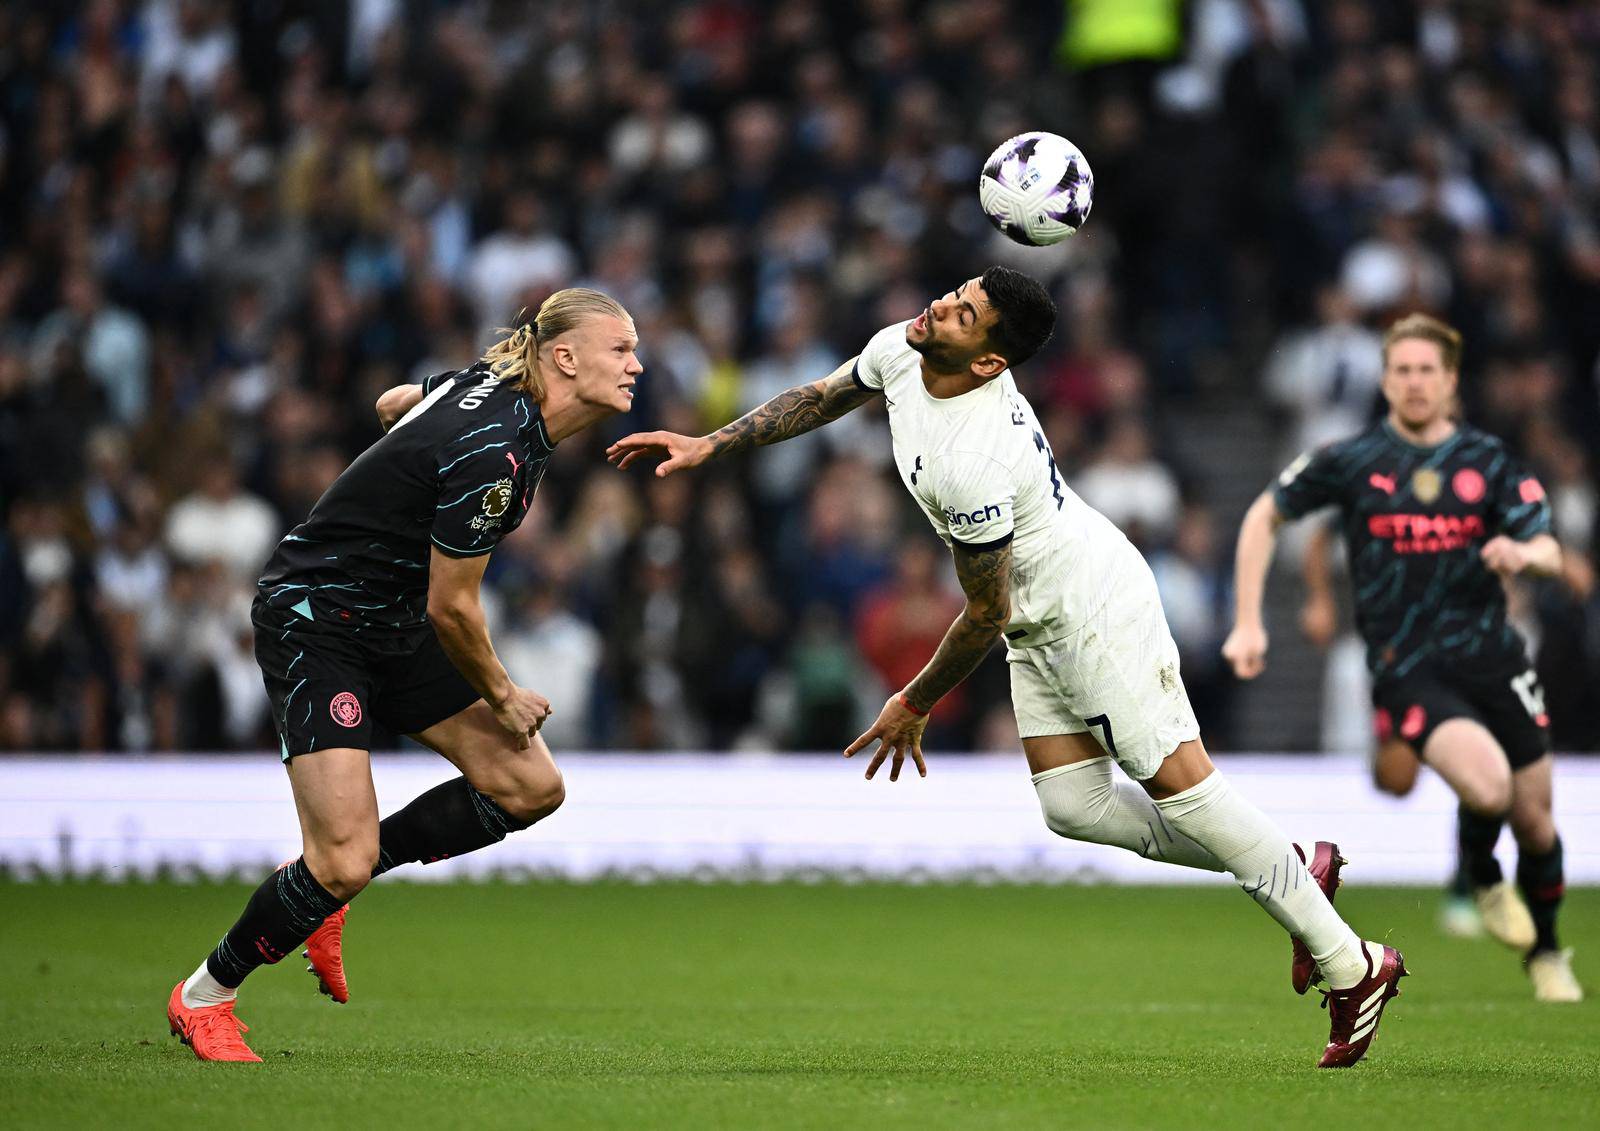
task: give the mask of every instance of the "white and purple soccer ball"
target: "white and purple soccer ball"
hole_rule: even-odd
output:
[[[985,163],[979,182],[979,201],[990,222],[1006,236],[1025,246],[1053,245],[1073,234],[1087,219],[1093,202],[1094,178],[1084,154],[1069,140],[1049,132],[1027,132],[1011,138],[996,148]]]

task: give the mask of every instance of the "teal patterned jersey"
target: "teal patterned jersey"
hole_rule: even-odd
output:
[[[293,610],[320,624],[420,631],[425,625],[429,568],[433,547],[456,557],[487,554],[523,520],[553,448],[536,402],[513,383],[497,379],[483,364],[427,378],[420,403],[350,465],[315,504],[308,518],[284,537],[268,562],[259,586],[268,606]]]
[[[1290,520],[1326,506],[1337,506],[1349,553],[1358,628],[1366,642],[1368,665],[1375,677],[1401,677],[1425,662],[1526,663],[1522,640],[1507,621],[1505,594],[1499,577],[1484,565],[1479,554],[1486,541],[1502,533],[1520,541],[1551,531],[1550,509],[1539,481],[1491,434],[1464,425],[1435,447],[1420,447],[1407,442],[1384,420],[1356,436],[1301,456],[1280,475],[1273,495],[1279,512]]]

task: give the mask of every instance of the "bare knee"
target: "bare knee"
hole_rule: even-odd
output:
[[[1492,781],[1462,782],[1457,790],[1460,801],[1471,811],[1481,816],[1497,818],[1505,817],[1509,806],[1509,788]]]
[[[1486,816],[1495,817],[1505,816],[1512,807],[1512,784],[1509,766],[1492,764],[1483,768],[1481,772],[1465,778],[1458,783],[1457,793],[1463,804],[1476,813]]]
[[[376,836],[314,846],[307,844],[305,854],[306,863],[313,876],[330,895],[342,902],[348,902],[361,892],[370,881],[373,869],[379,860]]]
[[[1427,761],[1451,787],[1464,807],[1475,814],[1490,818],[1503,818],[1509,815],[1512,799],[1512,778],[1509,766],[1497,748],[1483,747],[1472,749],[1453,748],[1440,742],[1437,735],[1430,741],[1427,751]]]
[[[1493,818],[1505,818],[1511,809],[1513,792],[1512,772],[1504,751],[1490,732],[1476,721],[1463,718],[1452,718],[1440,724],[1428,739],[1424,751],[1425,759],[1451,786],[1464,806],[1476,814]]]
[[[1211,775],[1215,768],[1199,738],[1183,741],[1163,761],[1155,774],[1138,783],[1153,800],[1163,800],[1194,787]]]
[[[1555,843],[1557,832],[1551,811],[1545,807],[1519,803],[1513,804],[1509,823],[1519,847],[1538,852],[1548,851]]]
[[[559,770],[547,772],[508,784],[504,790],[493,795],[497,803],[513,818],[530,825],[554,813],[565,800],[564,782]]]

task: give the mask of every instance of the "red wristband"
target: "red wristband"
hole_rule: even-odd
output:
[[[901,705],[907,710],[919,717],[926,717],[929,713],[929,711],[920,710],[911,704],[903,692],[898,697]]]

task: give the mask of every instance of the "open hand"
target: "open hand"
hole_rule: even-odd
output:
[[[655,474],[662,478],[675,471],[695,467],[705,462],[712,454],[711,442],[703,437],[691,437],[663,431],[630,434],[618,440],[607,449],[607,460],[624,471],[637,460],[653,453],[663,453],[667,458],[656,467]]]
[[[906,707],[898,693],[889,699],[872,727],[852,743],[843,753],[846,758],[852,757],[875,739],[880,743],[865,773],[867,780],[872,779],[889,754],[893,753],[890,780],[897,781],[907,753],[912,757],[920,776],[926,777],[927,772],[920,745],[928,720],[927,715],[918,715]]]

